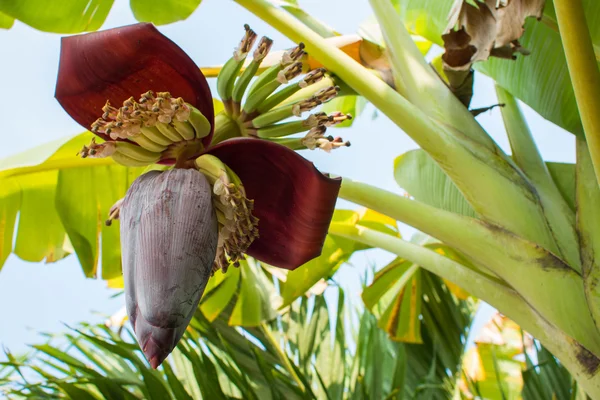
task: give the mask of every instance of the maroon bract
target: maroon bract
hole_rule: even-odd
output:
[[[292,270],[312,259],[320,255],[335,205],[341,180],[327,177],[318,171],[313,164],[286,147],[266,141],[242,138],[228,140],[209,149],[208,153],[216,156],[237,173],[244,184],[248,198],[254,199],[254,214],[259,220],[259,227],[260,238],[254,241],[247,250],[247,254],[275,266]]]

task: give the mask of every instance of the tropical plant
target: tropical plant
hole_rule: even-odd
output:
[[[380,284],[383,289],[377,294],[384,303],[379,319],[406,308],[400,315],[425,315],[403,287],[410,283],[411,293],[424,285],[419,268],[430,271],[496,307],[530,333],[558,358],[591,397],[600,399],[600,343],[596,253],[600,248],[599,175],[600,169],[600,75],[598,63],[600,3],[593,0],[518,1],[472,0],[449,1],[370,0],[386,50],[362,38],[335,37],[337,33],[301,10],[295,1],[277,5],[265,0],[235,0],[242,6],[294,41],[304,43],[308,56],[301,59],[303,71],[325,66],[329,75],[320,83],[341,89],[339,94],[353,96],[351,101],[334,103],[356,108],[361,95],[415,141],[423,149],[402,155],[395,161],[395,179],[410,194],[409,198],[343,177],[339,196],[378,213],[339,215],[332,220],[322,255],[284,276],[283,307],[324,277],[330,276],[353,252],[367,246],[386,250],[402,258],[377,275],[373,285]],[[83,243],[97,243],[98,208],[106,210],[109,202],[122,197],[134,169],[117,166],[109,158],[84,162],[71,157],[73,147],[90,138],[86,135],[5,161],[0,176],[2,234],[0,260],[4,260],[12,248],[15,215],[20,212],[19,228],[14,253],[28,260],[54,259],[66,256],[65,237],[69,238],[81,261],[84,254],[73,238],[84,238]],[[577,164],[550,164],[543,161],[516,100],[521,100],[544,117],[573,134],[577,144]],[[479,110],[468,110],[474,68],[494,79],[512,154],[506,155],[474,119]],[[226,107],[215,119],[215,130],[224,129],[228,137],[248,135],[247,129],[262,129],[260,122],[250,127],[230,124],[240,110],[231,106],[232,92],[226,83],[219,92]],[[0,12],[44,29],[46,15],[36,11],[37,1],[0,2]],[[61,9],[79,17],[62,25],[53,17],[48,30],[72,32],[98,28],[111,2],[106,2],[91,26],[83,10]],[[66,188],[82,197],[99,190],[67,176],[92,173],[109,182],[103,193],[113,193],[110,201],[99,195],[86,205],[65,194]],[[271,73],[279,59],[265,58],[265,72],[255,65],[241,72],[241,62],[225,64],[220,75],[237,76],[246,88],[249,75]],[[278,115],[266,113],[266,126],[292,114],[284,107],[310,97],[321,87],[310,85],[283,102]],[[413,243],[400,238],[394,226],[397,219],[437,239],[431,243]],[[137,18],[161,23],[183,18],[189,14],[161,13],[132,1]],[[243,287],[251,275],[243,270],[221,278],[223,283],[235,279],[243,288],[235,306],[253,304],[254,315],[268,316],[261,304],[247,301]],[[325,137],[321,136],[278,141],[292,148],[319,147]],[[445,54],[427,65],[421,53],[431,43],[444,46]],[[411,324],[390,317],[387,332],[408,337]],[[107,264],[108,278],[118,277],[118,263]],[[114,246],[104,251],[115,260],[118,252]],[[95,265],[82,263],[89,275],[94,275]],[[216,307],[220,313],[225,307],[220,297]],[[108,168],[119,180],[107,179]],[[98,249],[92,246],[89,254],[97,255]],[[211,291],[221,293],[222,283]],[[387,294],[398,303],[393,308]],[[224,297],[231,301],[230,289]]]
[[[254,328],[235,328],[227,323],[228,310],[211,323],[198,311],[177,349],[156,371],[142,357],[133,335],[118,317],[97,325],[83,323],[65,333],[47,335],[47,342],[33,346],[32,352],[19,357],[5,351],[7,361],[0,364],[0,392],[12,398],[71,398],[75,399],[152,398],[168,399],[235,398],[394,399],[411,398],[436,399],[459,398],[511,399],[586,398],[564,367],[548,352],[511,321],[497,314],[484,328],[472,347],[462,357],[464,341],[450,339],[467,335],[474,309],[472,301],[462,301],[452,296],[441,280],[427,272],[423,272],[425,281],[423,297],[438,300],[425,302],[428,313],[450,317],[443,321],[444,331],[439,331],[440,321],[426,318],[420,323],[424,339],[422,344],[394,342],[378,327],[377,319],[368,311],[350,311],[345,308],[343,291],[339,290],[337,309],[330,313],[323,296],[303,297],[292,304],[288,314]]]
[[[426,272],[426,283],[423,293],[431,297],[424,307],[433,314],[443,315],[449,308],[455,311],[447,315],[448,323],[444,332],[439,331],[435,320],[423,321],[424,344],[405,344],[393,341],[377,327],[377,322],[371,313],[346,310],[343,291],[339,290],[337,310],[329,312],[323,295],[299,299],[292,304],[288,313],[256,327],[234,328],[226,322],[231,310],[227,310],[211,323],[198,311],[177,349],[158,370],[153,370],[142,356],[132,333],[126,328],[82,324],[64,334],[49,335],[48,343],[33,346],[34,352],[27,357],[18,358],[7,352],[8,361],[0,365],[11,373],[0,385],[7,395],[29,397],[89,399],[137,398],[178,399],[222,398],[299,399],[343,399],[417,398],[446,399],[453,393],[464,342],[444,338],[466,336],[474,310],[473,302],[454,299],[441,280]]]

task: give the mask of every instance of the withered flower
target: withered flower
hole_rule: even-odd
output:
[[[321,253],[340,185],[340,180],[329,178],[291,149],[271,141],[247,137],[233,138],[211,146],[213,134],[220,127],[215,122],[212,98],[206,79],[192,60],[176,45],[149,23],[130,26],[63,38],[56,94],[58,101],[75,120],[105,141],[84,146],[80,153],[82,157],[109,157],[126,166],[141,166],[155,163],[174,164],[174,168],[163,172],[152,171],[142,175],[133,183],[124,200],[110,209],[110,220],[120,218],[122,261],[128,314],[142,350],[153,368],[159,366],[176,345],[189,323],[212,272],[236,264],[246,254],[277,267],[295,269]],[[313,116],[314,127],[334,123],[337,114],[331,117]],[[238,51],[247,52],[252,45],[252,35],[249,27]],[[325,139],[314,130],[311,145],[317,146]],[[286,79],[299,72],[291,71]]]

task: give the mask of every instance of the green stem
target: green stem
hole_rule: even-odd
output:
[[[600,328],[600,288],[598,284],[600,277],[600,209],[600,188],[597,184],[591,159],[585,140],[577,137],[576,146],[577,155],[576,176],[576,194],[577,228],[579,239],[578,249],[581,254],[586,293],[591,312]]]
[[[541,341],[563,363],[582,385],[588,394],[594,398],[600,398],[600,375],[597,369],[593,368],[600,360],[584,349],[580,344],[547,321],[531,307],[527,303],[519,294],[512,289],[485,278],[476,272],[431,250],[403,240],[399,238],[364,227],[338,223],[331,223],[329,234],[353,240],[374,247],[383,249],[415,263],[427,270],[464,288],[476,297],[483,299],[519,324],[524,329]]]
[[[512,158],[521,169],[524,172],[531,178],[535,178],[536,182],[549,181],[553,181],[535,143],[526,121],[514,97],[508,92],[498,85],[495,86],[498,100],[498,102],[504,106],[500,107],[506,132],[508,136],[512,153]]]
[[[360,226],[333,222],[329,228],[329,234],[339,236],[366,244],[370,246],[391,252],[414,263],[435,274],[454,283],[468,291],[476,297],[482,299],[491,304],[494,302],[494,297],[497,293],[510,291],[514,295],[519,295],[503,281],[470,268],[465,265],[443,256],[434,251],[427,248],[390,235]]]
[[[271,345],[276,351],[279,358],[285,368],[294,380],[300,389],[304,392],[306,390],[302,382],[296,373],[293,367],[290,362],[289,358],[285,352],[281,348],[279,344],[275,339],[272,334],[270,329],[265,323],[261,323],[261,330]]]
[[[527,176],[537,189],[536,193],[543,208],[545,217],[548,222],[558,250],[558,254],[566,260],[576,271],[581,272],[581,263],[577,233],[575,229],[575,216],[573,211],[567,203],[554,182],[538,149],[524,117],[514,97],[496,84],[497,100],[504,105],[501,109],[502,116],[511,147],[513,160]]]
[[[559,30],[565,51],[567,63],[577,102],[578,108],[595,171],[597,180],[600,179],[600,73],[595,57],[594,50],[583,7],[582,0],[556,0],[554,2]]]
[[[579,341],[596,354],[600,354],[600,335],[590,314],[581,276],[548,251],[501,228],[481,221],[436,208],[363,183],[354,182],[348,179],[343,179],[339,197],[369,208],[408,224],[438,239],[462,252],[478,265],[487,268],[512,287],[533,307],[546,319]],[[569,293],[569,296],[556,296],[556,293]],[[573,319],[574,309],[579,313],[577,318]]]

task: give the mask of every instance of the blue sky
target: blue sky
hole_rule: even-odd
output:
[[[100,314],[112,314],[123,305],[124,297],[110,298],[114,292],[105,288],[105,282],[85,279],[74,256],[53,264],[26,263],[11,254],[0,274],[0,343],[15,352],[26,350],[26,345],[39,340],[35,332],[63,330],[63,323],[71,324],[81,321],[102,321]],[[81,132],[82,128],[65,113],[53,97],[57,71],[61,35],[40,32],[17,22],[10,31],[0,31],[0,47],[4,53],[0,67],[0,106],[1,134],[0,159],[51,140]],[[417,147],[413,141],[370,105],[357,120],[352,128],[341,129],[336,133],[351,141],[353,146],[327,154],[323,152],[303,152],[304,156],[312,160],[320,169],[400,192],[393,178],[392,168],[394,157]],[[266,35],[275,40],[274,49],[289,48],[293,43],[231,1],[204,0],[201,6],[188,20],[162,27],[161,31],[183,48],[199,66],[220,64],[230,57],[241,36],[243,23],[248,23],[260,35]],[[305,9],[342,33],[355,33],[361,22],[371,15],[367,0],[301,0]],[[525,114],[544,158],[550,161],[573,162],[575,157],[574,138],[525,107]],[[360,277],[365,268],[376,264],[380,267],[393,257],[381,251],[370,251],[355,256],[336,278],[347,290],[347,296],[355,303],[359,301]],[[478,117],[479,121],[506,152],[510,150],[498,109]],[[477,74],[473,107],[482,107],[496,103],[492,82],[483,76]],[[135,23],[126,0],[117,0],[102,29]],[[487,308],[477,322],[481,325],[489,313]],[[340,201],[339,206],[350,207],[347,203]],[[410,233],[411,229],[403,229],[403,233]]]

